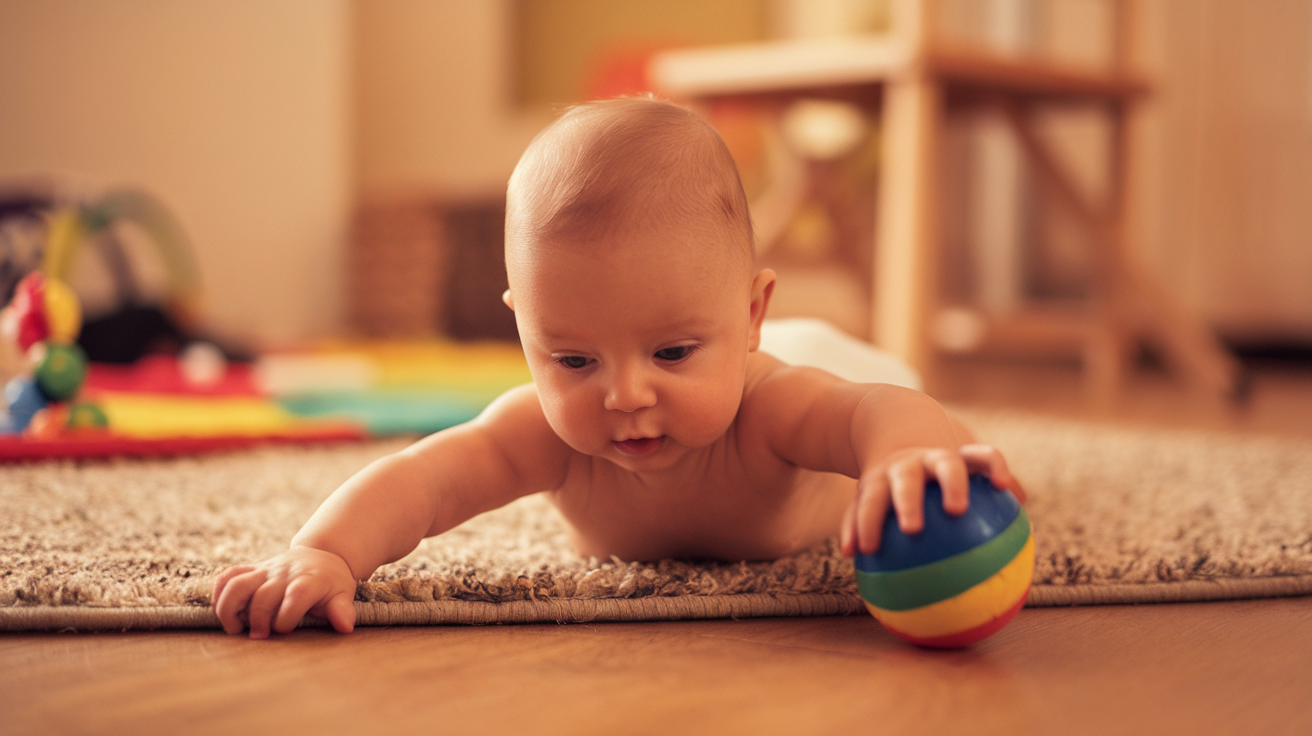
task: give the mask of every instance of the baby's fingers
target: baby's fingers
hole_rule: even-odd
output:
[[[282,634],[293,631],[307,612],[328,619],[338,633],[350,633],[353,629],[355,619],[354,598],[354,586],[348,592],[322,577],[303,577],[295,579],[288,587],[275,621],[274,630]]]
[[[255,569],[235,574],[226,581],[221,592],[214,600],[214,610],[227,634],[240,634],[245,628],[245,624],[239,616],[247,607],[252,597],[266,579],[266,571]]]
[[[891,487],[892,502],[900,528],[906,534],[917,534],[923,527],[923,498],[926,466],[928,462],[917,456],[897,462],[888,471]]]
[[[247,608],[247,613],[249,621],[250,639],[263,639],[268,637],[271,631],[274,617],[280,607],[283,600],[287,584],[285,579],[280,575],[268,580],[255,591]]]
[[[856,525],[857,511],[859,503],[859,495],[847,508],[840,526],[840,550],[844,556],[851,557],[855,555],[857,535]]]
[[[862,479],[858,485],[858,496],[854,516],[855,547],[863,554],[872,554],[878,550],[881,542],[882,528],[889,504],[890,487],[888,477],[883,473],[877,473]]]
[[[288,585],[273,622],[273,630],[279,633],[288,633],[294,630],[306,612],[321,602],[329,593],[329,586],[322,578],[303,576],[295,579]]]
[[[960,447],[960,453],[971,473],[986,473],[995,486],[1011,490],[1023,504],[1026,500],[1026,496],[1020,483],[1010,470],[1003,455],[995,448],[989,445],[976,444]]]
[[[215,580],[212,589],[211,601],[213,606],[216,606],[224,588],[230,580],[238,575],[247,573],[255,569],[255,566],[246,565],[229,567],[218,575]]]
[[[926,453],[924,457],[924,469],[938,480],[943,496],[943,507],[949,514],[960,515],[965,513],[969,506],[969,483],[967,465],[960,454],[943,450],[935,450]]]
[[[332,597],[328,602],[325,608],[326,617],[337,632],[345,634],[353,631],[356,616],[353,602],[354,594],[342,592]]]

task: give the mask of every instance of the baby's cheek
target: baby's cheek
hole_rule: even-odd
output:
[[[580,397],[567,391],[555,391],[549,387],[539,388],[539,394],[545,416],[550,426],[564,442],[577,451],[594,454],[597,434],[594,412],[583,406]]]
[[[736,417],[740,402],[739,395],[710,394],[706,395],[685,397],[682,401],[669,433],[675,440],[688,447],[703,447],[711,444],[723,436],[729,429]]]

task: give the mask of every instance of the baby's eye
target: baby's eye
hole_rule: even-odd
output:
[[[576,370],[585,367],[589,361],[585,356],[568,355],[557,359],[556,361],[567,368]]]
[[[693,350],[695,346],[687,345],[664,348],[655,352],[654,355],[657,359],[664,361],[673,362],[681,360],[689,355]]]

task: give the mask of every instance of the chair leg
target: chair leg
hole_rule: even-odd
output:
[[[933,350],[929,342],[928,323],[933,314],[936,291],[937,239],[935,212],[937,128],[942,110],[941,91],[927,74],[919,73],[886,84],[883,111],[884,137],[878,208],[880,215],[876,235],[872,324],[876,343],[905,360],[931,384]]]
[[[1093,234],[1098,245],[1095,255],[1094,291],[1103,296],[1085,355],[1089,360],[1091,400],[1096,404],[1106,399],[1098,395],[1117,385],[1130,341],[1139,335],[1153,343],[1190,384],[1206,392],[1228,398],[1242,397],[1243,377],[1239,362],[1229,354],[1203,321],[1177,302],[1158,281],[1140,267],[1129,250],[1124,219],[1126,191],[1125,181],[1129,155],[1124,146],[1124,111],[1115,111],[1117,129],[1113,166],[1113,202],[1110,208],[1098,208],[1090,202],[1036,131],[1032,119],[1015,104],[1002,104],[1039,177],[1049,184]],[[1120,368],[1111,367],[1114,360]]]

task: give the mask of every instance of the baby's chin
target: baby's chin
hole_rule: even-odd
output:
[[[666,435],[656,437],[644,438],[622,442],[610,441],[603,445],[591,446],[586,449],[574,447],[580,453],[605,460],[628,472],[639,473],[659,472],[670,469],[679,463],[691,449],[683,445],[674,438]]]

